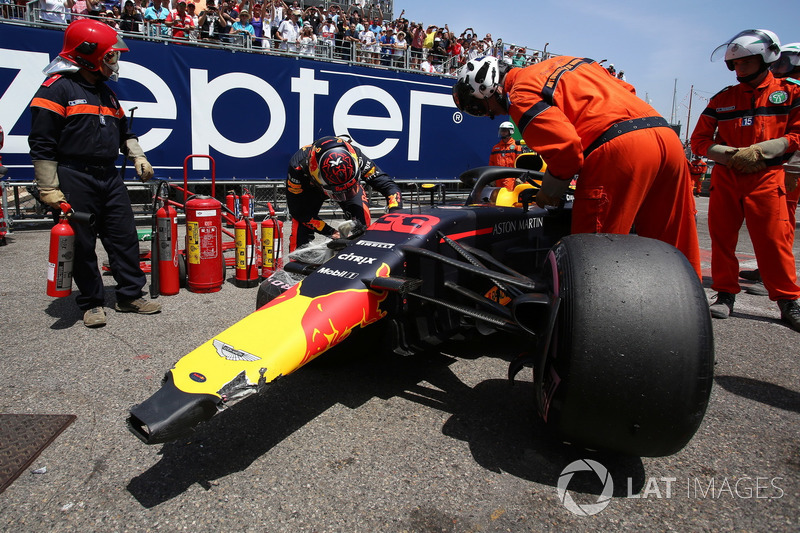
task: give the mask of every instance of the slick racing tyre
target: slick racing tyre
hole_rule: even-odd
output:
[[[581,234],[564,237],[555,245],[547,262],[557,267],[556,275],[546,271],[544,275],[553,276],[554,289],[562,299],[553,340],[539,385],[539,408],[548,424],[554,427],[565,441],[581,446],[637,456],[663,456],[675,453],[685,446],[699,427],[708,403],[713,377],[714,352],[712,327],[706,297],[695,272],[684,256],[674,247],[659,241],[631,235]]]

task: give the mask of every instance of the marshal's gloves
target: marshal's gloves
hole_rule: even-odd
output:
[[[152,178],[154,174],[153,168],[146,158],[144,153],[137,140],[135,139],[128,139],[125,143],[128,152],[128,156],[133,162],[134,169],[142,182],[146,182]]]
[[[568,189],[571,181],[570,179],[560,179],[552,175],[549,171],[545,171],[544,175],[542,179],[542,184],[536,196],[536,203],[541,209],[548,205],[552,206],[556,206],[560,204],[561,199]]]
[[[43,160],[33,160],[35,178],[39,191],[41,201],[59,211],[61,202],[66,202],[66,199],[59,187],[59,182],[57,174],[57,169],[58,165],[57,161]]]
[[[708,150],[707,157],[716,162],[728,166],[731,158],[737,151],[737,148],[719,144],[713,144]]]
[[[784,137],[760,142],[747,147],[739,149],[730,159],[729,165],[735,170],[742,173],[752,173],[760,171],[766,168],[765,160],[776,158],[782,156],[788,147],[788,140]]]

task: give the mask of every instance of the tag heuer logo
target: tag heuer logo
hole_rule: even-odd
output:
[[[786,102],[788,98],[788,94],[784,91],[777,91],[772,93],[769,97],[769,101],[774,104],[781,104]]]

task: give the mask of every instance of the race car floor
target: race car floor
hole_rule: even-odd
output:
[[[165,371],[180,357],[254,310],[256,290],[238,288],[229,280],[218,293],[159,297],[164,312],[149,317],[113,312],[113,280],[107,276],[108,326],[98,329],[84,328],[73,298],[53,299],[44,295],[48,244],[47,230],[17,231],[8,235],[8,245],[0,248],[0,414],[74,414],[78,416],[0,496],[0,531],[317,531],[321,532],[488,531],[796,531],[800,529],[800,335],[780,323],[777,306],[765,297],[740,294],[732,318],[714,321],[716,376],[708,411],[694,439],[679,454],[658,458],[621,457],[570,448],[553,436],[535,414],[529,374],[511,388],[505,378],[511,354],[507,341],[496,335],[479,342],[452,342],[438,354],[407,357],[388,355],[367,342],[326,355],[202,425],[192,437],[163,445],[145,446],[126,429],[127,409],[152,395]],[[711,250],[706,226],[707,198],[698,198],[701,248]],[[743,268],[755,268],[751,243],[743,229],[739,250]]]

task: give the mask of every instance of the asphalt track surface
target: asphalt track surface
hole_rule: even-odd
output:
[[[694,439],[678,454],[661,458],[618,457],[574,449],[559,442],[535,415],[529,381],[510,387],[505,378],[509,357],[502,338],[492,337],[481,343],[452,343],[440,353],[419,357],[386,356],[370,345],[329,353],[201,426],[191,439],[148,447],[130,434],[124,423],[129,408],[154,393],[164,372],[179,358],[254,309],[256,289],[240,289],[228,281],[219,293],[160,297],[164,310],[160,315],[140,316],[110,312],[105,329],[85,329],[73,299],[51,299],[44,292],[48,239],[47,230],[14,231],[0,250],[0,413],[74,414],[78,417],[0,497],[0,531],[340,531],[345,532],[604,531],[640,529],[650,531],[799,531],[800,513],[800,334],[780,323],[777,307],[766,298],[740,294],[732,319],[713,321],[716,347],[716,376],[708,412]],[[557,488],[564,467],[579,459],[592,459],[608,470],[614,491],[605,508],[592,516],[577,516],[560,500]],[[577,473],[565,488],[574,510],[604,501],[600,477],[588,471]],[[744,230],[738,250],[743,268],[755,267],[751,244]],[[707,197],[698,199],[701,247],[710,250],[705,220]],[[106,307],[114,306],[111,289]]]

